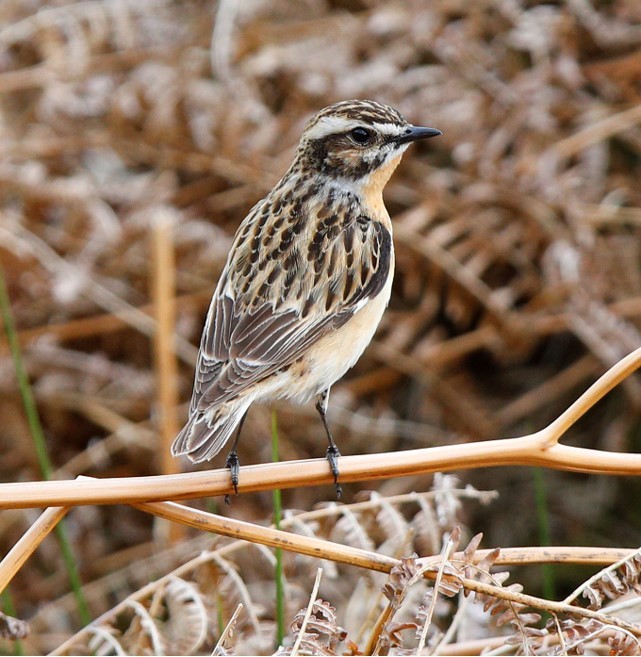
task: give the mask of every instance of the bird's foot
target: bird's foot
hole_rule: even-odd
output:
[[[329,463],[331,471],[334,477],[336,495],[337,499],[340,499],[342,495],[342,488],[338,481],[339,474],[338,461],[340,454],[339,450],[334,443],[327,448],[326,457]]]
[[[230,470],[231,480],[236,495],[238,495],[239,474],[240,466],[238,455],[234,450],[228,454],[226,461],[226,467]],[[224,500],[228,507],[231,503],[231,498],[229,494],[226,494]]]

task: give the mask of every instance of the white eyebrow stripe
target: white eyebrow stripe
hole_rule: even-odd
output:
[[[404,133],[409,126],[402,126],[390,123],[374,123],[373,128],[378,131],[383,135],[392,136],[396,137]]]
[[[358,127],[368,127],[366,123],[357,119],[350,119],[342,117],[328,116],[318,120],[318,122],[307,131],[306,137],[311,140],[321,139],[331,134],[338,134],[347,132],[352,129]],[[406,130],[406,126],[402,126],[391,123],[381,123],[377,122],[372,124],[372,128],[387,136],[398,136]]]
[[[323,117],[313,126],[307,132],[306,137],[313,140],[324,138],[329,135],[348,131],[356,127],[364,125],[362,121],[340,117],[330,116]]]

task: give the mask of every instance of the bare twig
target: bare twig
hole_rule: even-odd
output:
[[[175,261],[173,249],[171,218],[161,215],[155,224],[153,234],[153,292],[157,329],[154,338],[158,409],[158,422],[161,439],[160,449],[163,474],[179,472],[177,460],[171,457],[170,448],[171,442],[179,430],[176,412],[179,400],[178,389],[178,372],[174,342],[175,322],[175,301],[174,297],[175,279]]]
[[[225,644],[229,639],[233,633],[236,624],[239,616],[243,609],[243,604],[239,602],[233,614],[222,633],[211,655],[218,655],[227,654],[221,651]]]
[[[341,482],[367,481],[398,476],[481,467],[516,465],[539,465],[561,470],[596,474],[627,475],[641,475],[641,455],[603,451],[562,445],[557,441],[590,408],[641,365],[641,349],[637,349],[612,367],[560,416],[543,430],[517,438],[444,446],[390,453],[341,457]],[[133,503],[195,498],[232,493],[227,469],[185,474],[78,481],[17,482],[0,485],[0,508],[26,508],[38,506],[64,506],[86,504]],[[333,483],[333,478],[324,459],[316,459],[283,463],[246,466],[242,471],[239,490],[245,492]]]
[[[440,556],[441,559],[434,583],[433,594],[430,600],[425,616],[425,620],[421,629],[419,641],[416,651],[417,656],[422,654],[427,637],[427,633],[429,629],[438,598],[440,584],[444,574],[444,570],[450,558],[451,553],[458,542],[460,538],[460,530],[457,526],[456,531],[456,536],[450,535],[445,544]]]
[[[322,568],[318,568],[307,608],[291,653],[292,656],[297,655],[300,648],[300,645],[306,632],[306,626],[311,615],[314,604],[317,598],[319,588],[322,575]]]
[[[10,581],[40,544],[66,514],[70,508],[60,507],[53,507],[45,510],[5,556],[0,563],[0,593],[4,590]]]

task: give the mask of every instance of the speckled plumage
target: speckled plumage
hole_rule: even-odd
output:
[[[396,110],[373,101],[344,101],[323,109],[306,125],[293,164],[274,189],[252,209],[240,226],[210,305],[202,337],[188,422],[173,443],[172,454],[187,454],[195,463],[215,456],[241,422],[252,401],[287,397],[301,403],[320,395],[317,407],[323,420],[330,386],[354,364],[371,339],[389,299],[394,261],[391,222],[382,201],[382,190],[411,140],[440,134],[434,130],[411,127]],[[338,453],[328,431],[330,445],[335,451],[332,469],[338,475],[335,458]],[[364,135],[357,130],[367,131],[367,144],[356,141]]]

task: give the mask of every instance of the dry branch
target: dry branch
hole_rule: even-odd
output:
[[[227,536],[299,553],[348,565],[387,573],[402,563],[399,559],[371,551],[359,549],[325,540],[303,536],[191,509],[173,502],[160,502],[133,505],[141,510],[185,525]],[[636,550],[623,550],[608,548],[550,547],[544,548],[513,548],[503,550],[493,562],[497,565],[511,565],[529,563],[563,563],[610,564],[618,562],[634,554]],[[572,614],[578,617],[597,619],[605,623],[626,629],[636,635],[641,635],[641,629],[621,620],[566,603],[557,603],[466,578],[460,581],[466,589],[501,599],[558,613]],[[427,578],[436,578],[442,554],[417,560],[417,565]],[[495,550],[477,550],[473,556],[473,563],[480,563]],[[463,553],[456,553],[450,558],[454,562],[463,558]],[[57,652],[64,650],[63,644]]]
[[[40,544],[66,514],[70,508],[60,507],[52,507],[45,510],[37,520],[4,557],[0,563],[0,593],[4,590],[10,581]]]
[[[641,475],[641,455],[617,453],[559,445],[549,446],[549,433],[544,431],[517,438],[421,449],[390,453],[340,457],[341,482],[371,481],[395,477],[485,467],[512,466],[543,466],[555,469],[593,474],[624,475]],[[107,504],[193,499],[233,493],[227,469],[185,474],[142,477],[108,478],[89,481],[54,481],[0,484],[0,509]],[[273,464],[243,466],[239,489],[240,493],[331,484],[334,480],[324,459],[310,459]]]
[[[609,452],[562,445],[556,441],[590,408],[641,365],[641,348],[619,361],[548,427],[538,432],[517,438],[453,445],[390,453],[340,457],[341,482],[366,481],[399,476],[482,467],[517,465],[535,465],[570,471],[596,474],[627,475],[641,475],[641,455]],[[20,508],[176,500],[228,494],[233,493],[226,470],[214,470],[209,472],[115,479],[0,484],[0,508]],[[239,490],[246,492],[332,483],[332,477],[323,459],[276,463],[243,467]]]

